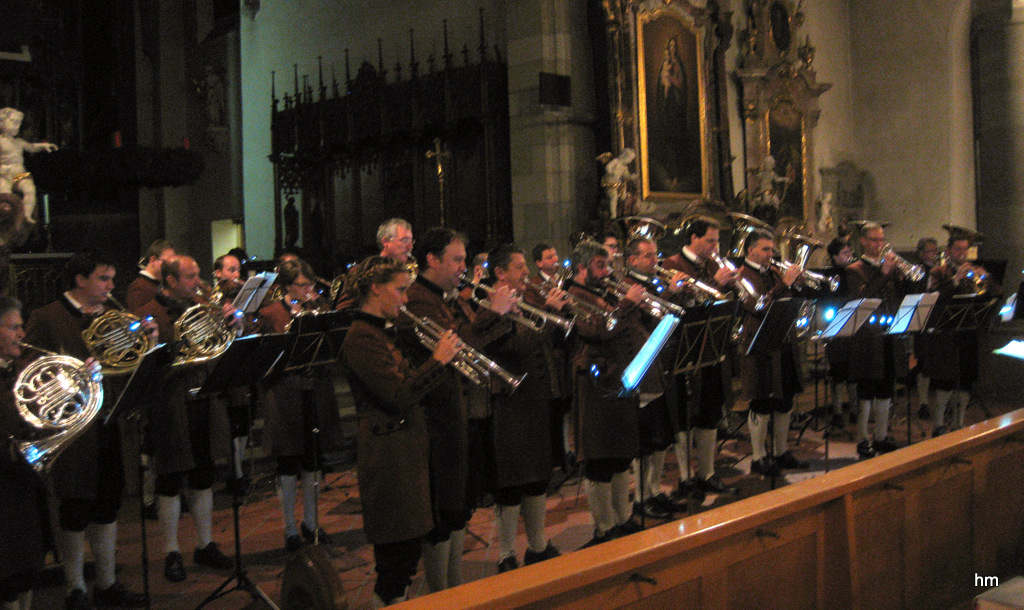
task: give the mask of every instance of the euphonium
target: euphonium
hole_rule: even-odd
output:
[[[58,354],[19,342],[24,347],[42,352],[46,355],[33,361],[19,374],[13,389],[15,404],[20,417],[33,429],[45,437],[35,440],[18,440],[14,442],[16,450],[37,473],[44,474],[59,454],[65,449],[93,423],[103,402],[103,389],[100,376],[90,374],[84,363],[76,358]]]
[[[921,265],[914,265],[899,255],[892,249],[890,244],[886,244],[881,253],[883,259],[892,258],[894,265],[901,273],[906,278],[913,282],[921,281],[925,277],[926,273]]]
[[[92,355],[99,361],[106,375],[115,375],[133,371],[140,363],[144,355],[154,347],[156,342],[143,328],[141,319],[125,310],[124,306],[108,294],[108,300],[118,309],[109,309],[95,319],[82,334],[83,339]]]
[[[653,316],[660,319],[669,314],[679,316],[685,315],[685,309],[680,306],[665,299],[660,298],[651,294],[645,290],[639,304],[644,311]],[[601,279],[602,286],[608,289],[617,299],[621,300],[625,295],[631,286],[628,282],[620,281],[610,276]]]
[[[180,350],[173,365],[198,364],[218,357],[224,353],[235,339],[236,333],[228,325],[220,306],[203,302],[188,308],[174,323],[174,339],[181,342]]]
[[[499,365],[471,347],[464,345],[450,363],[458,372],[477,385],[483,384],[490,374],[494,374],[504,383],[510,387],[510,391],[515,391],[526,376],[525,373],[517,377],[512,375]],[[416,316],[403,305],[400,309],[401,313],[412,320],[417,338],[427,349],[434,350],[440,337],[446,330],[430,318]]]

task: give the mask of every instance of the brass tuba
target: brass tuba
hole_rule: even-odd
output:
[[[816,250],[824,245],[820,240],[793,232],[785,232],[778,237],[777,245],[782,261],[771,260],[771,265],[776,266],[784,273],[792,266],[796,266],[803,270],[800,276],[801,280],[808,286],[816,290],[827,288],[831,293],[837,291],[839,287],[839,279],[811,271],[806,268],[810,255]]]
[[[133,371],[139,364],[145,354],[155,346],[155,341],[142,327],[142,319],[126,311],[123,305],[108,294],[108,300],[118,308],[106,311],[94,320],[87,329],[82,332],[82,337],[90,352],[100,363],[106,375],[115,375]]]
[[[24,343],[19,345],[47,354],[33,361],[19,374],[13,389],[15,405],[19,414],[26,424],[43,437],[38,439],[15,441],[15,447],[24,460],[40,475],[45,474],[57,456],[92,424],[99,413],[103,400],[102,377],[90,374],[83,362],[75,358],[50,352]]]
[[[199,303],[188,308],[174,323],[174,339],[181,342],[180,350],[173,364],[177,365],[196,364],[215,359],[224,353],[235,339],[236,333],[228,325],[219,306],[206,303]]]

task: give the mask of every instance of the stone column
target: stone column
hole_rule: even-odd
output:
[[[553,242],[563,258],[568,254],[568,235],[578,228],[573,219],[584,217],[587,207],[596,205],[597,175],[594,138],[590,123],[594,120],[593,71],[587,28],[586,2],[582,0],[519,0],[507,4],[506,25],[508,52],[510,133],[513,231],[517,244],[528,252],[537,242]],[[539,98],[539,75],[542,71],[571,78],[571,100],[569,106],[541,104]]]

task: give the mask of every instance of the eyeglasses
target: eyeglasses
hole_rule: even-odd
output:
[[[393,242],[397,242],[404,245],[411,245],[415,243],[414,239],[410,237],[405,237],[398,239],[392,238],[387,241]]]

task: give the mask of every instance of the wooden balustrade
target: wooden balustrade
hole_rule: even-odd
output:
[[[400,604],[399,608],[788,608],[946,608],[976,596],[975,575],[1003,577],[1024,551],[1024,408],[904,449],[613,541]]]

